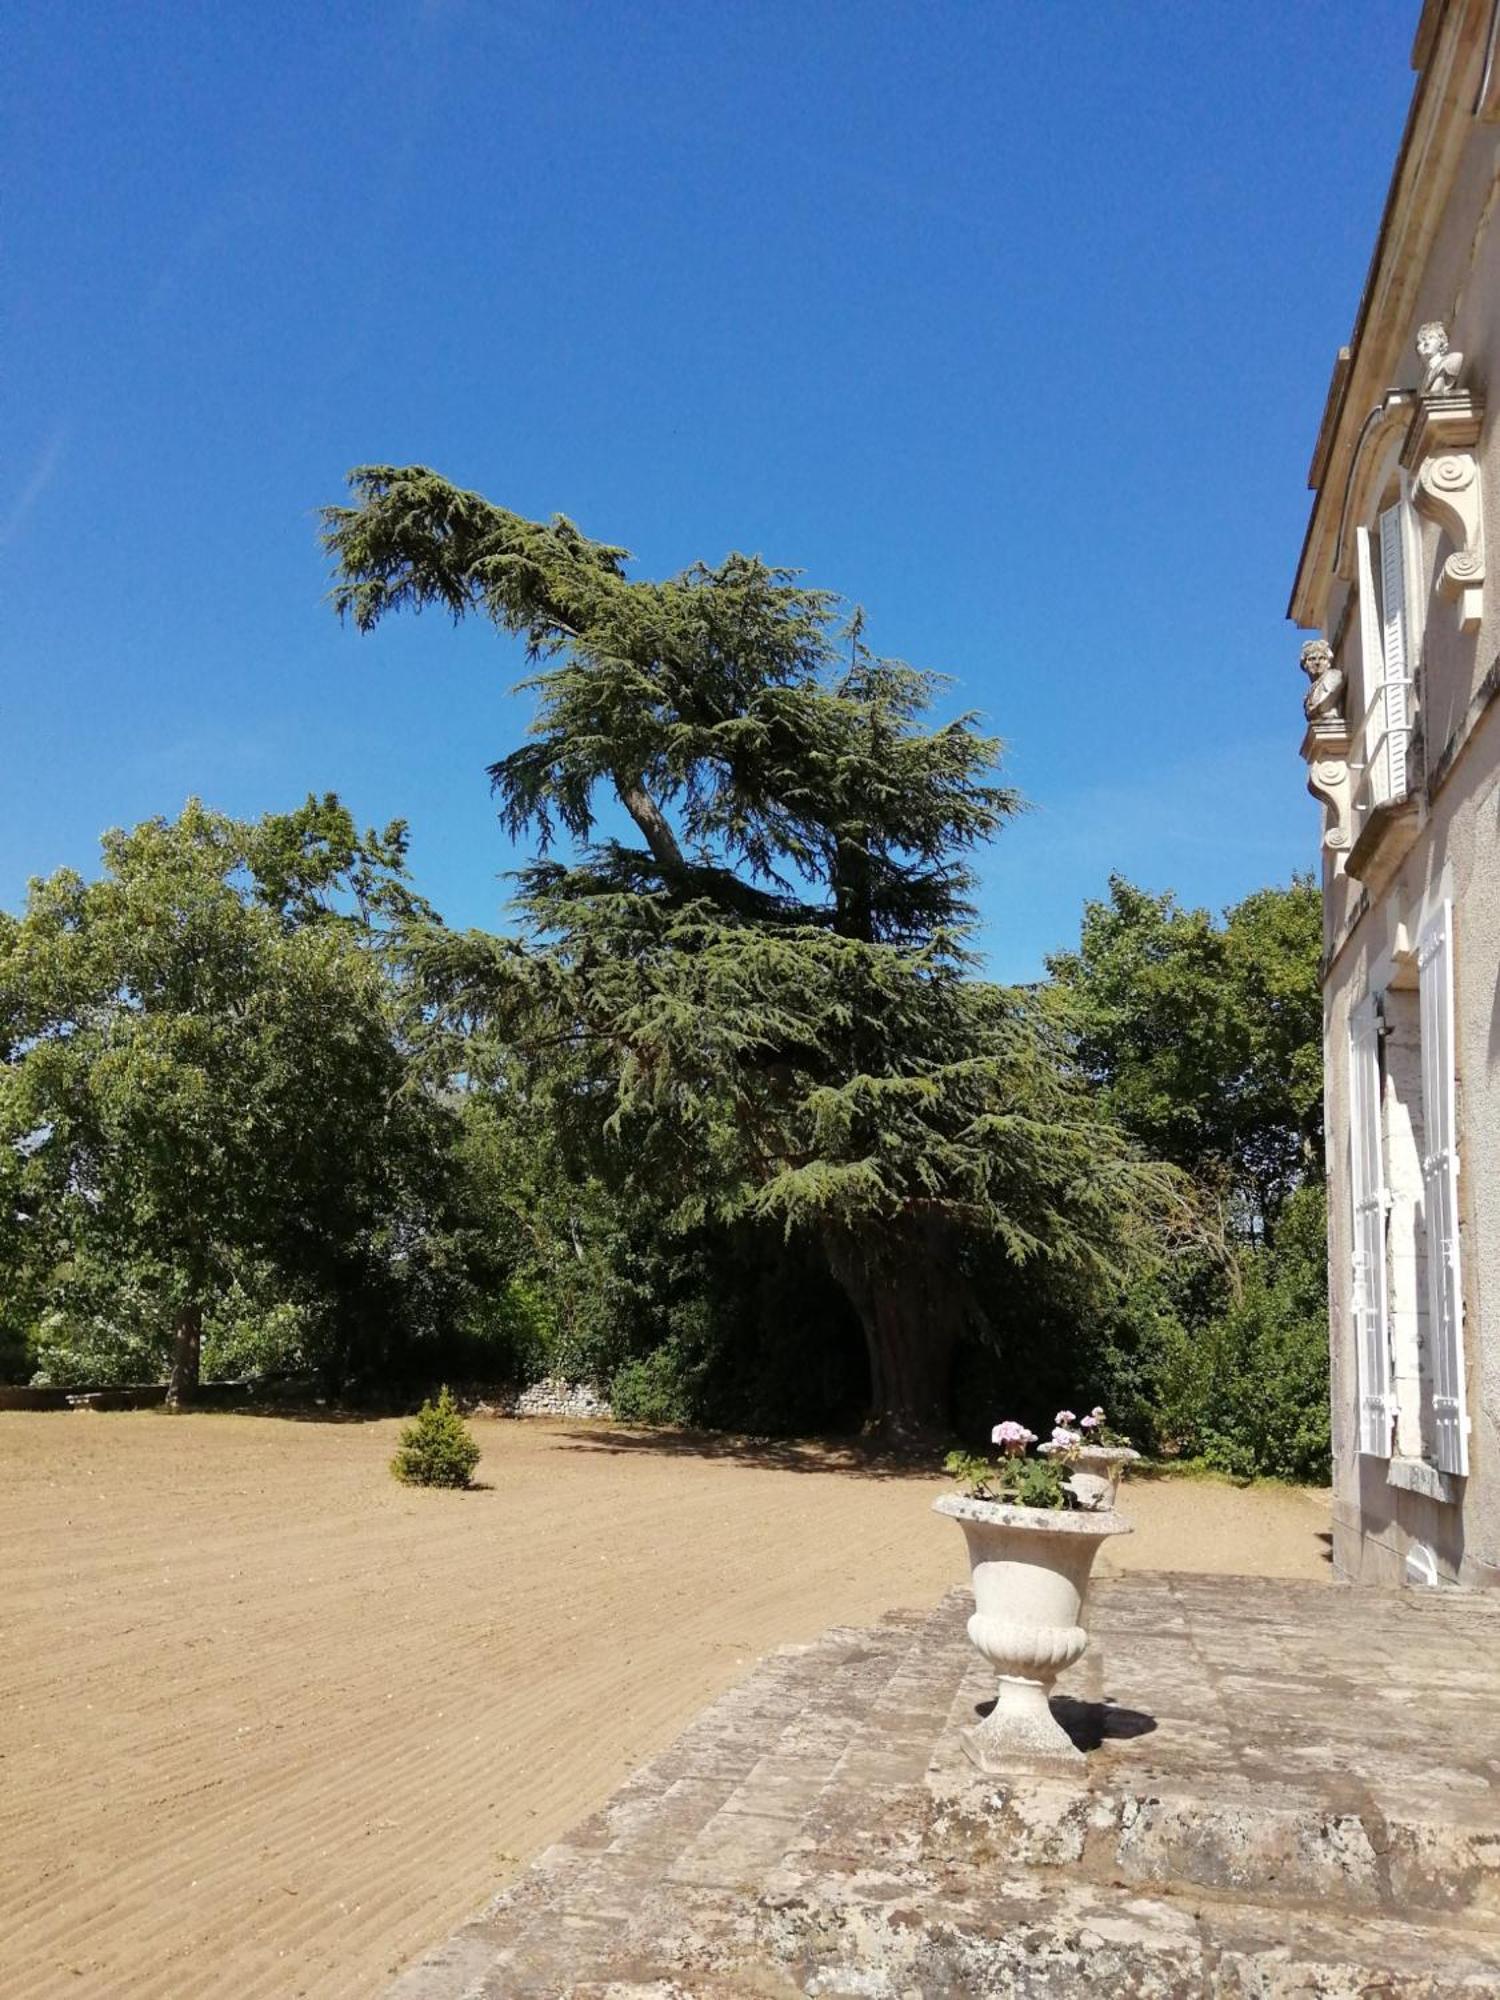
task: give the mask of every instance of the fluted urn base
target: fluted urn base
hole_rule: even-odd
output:
[[[1081,1761],[1082,1755],[1051,1714],[1048,1696],[1057,1675],[1084,1655],[1088,1641],[1082,1620],[1089,1578],[1097,1551],[1108,1536],[1130,1532],[1130,1524],[1112,1512],[1030,1509],[950,1495],[936,1501],[934,1510],[958,1521],[967,1540],[976,1609],[968,1624],[969,1639],[998,1673],[995,1707],[964,1739],[968,1756],[986,1773],[998,1776],[1022,1760]]]
[[[1084,1756],[1052,1714],[1047,1687],[1039,1681],[999,1675],[994,1708],[978,1723],[962,1733],[964,1754],[986,1775],[1001,1776],[1013,1770],[1020,1759],[1083,1764]]]

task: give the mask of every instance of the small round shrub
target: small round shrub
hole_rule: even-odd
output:
[[[424,1402],[417,1416],[404,1430],[390,1468],[397,1479],[406,1484],[455,1488],[467,1488],[482,1451],[463,1419],[448,1389],[443,1387],[436,1401]]]

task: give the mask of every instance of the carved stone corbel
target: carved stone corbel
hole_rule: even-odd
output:
[[[1402,454],[1403,463],[1415,476],[1413,499],[1418,511],[1439,524],[1454,545],[1438,578],[1438,594],[1458,603],[1460,630],[1468,634],[1478,630],[1482,617],[1485,576],[1483,507],[1479,470],[1473,447],[1479,439],[1483,416],[1483,405],[1467,391],[1425,394],[1417,406]],[[1428,365],[1435,369],[1463,357],[1445,354]]]
[[[1301,749],[1308,768],[1307,789],[1324,807],[1323,847],[1337,856],[1346,855],[1353,842],[1353,798],[1349,760],[1349,738],[1344,723],[1310,723]]]
[[[1482,619],[1484,573],[1482,500],[1477,462],[1473,453],[1466,450],[1429,458],[1420,467],[1414,499],[1419,510],[1439,522],[1455,545],[1438,578],[1439,594],[1458,603],[1460,630],[1468,634],[1478,630]]]

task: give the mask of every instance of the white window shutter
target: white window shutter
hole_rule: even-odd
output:
[[[1371,530],[1362,526],[1357,529],[1361,655],[1361,685],[1358,711],[1351,702],[1349,709],[1351,720],[1359,719],[1363,734],[1356,754],[1366,770],[1366,803],[1378,803],[1383,796],[1384,750],[1372,758],[1371,732],[1383,726],[1376,718],[1382,714],[1385,669],[1379,594],[1376,589]]]
[[[1381,1138],[1381,1090],[1378,1015],[1373,994],[1360,1003],[1351,1017],[1349,1036],[1350,1151],[1353,1264],[1352,1308],[1358,1376],[1360,1450],[1367,1455],[1390,1458],[1393,1418],[1385,1245],[1386,1193]]]
[[[1422,928],[1418,944],[1420,1023],[1423,1077],[1424,1154],[1422,1166],[1429,1310],[1430,1371],[1438,1469],[1466,1475],[1468,1421],[1464,1385],[1462,1292],[1458,1216],[1458,1136],[1454,1018],[1454,967],[1451,902],[1445,902]]]
[[[1398,503],[1379,516],[1381,588],[1381,645],[1383,664],[1383,745],[1379,785],[1374,796],[1383,804],[1407,797],[1407,749],[1409,730],[1409,694],[1410,656],[1405,555],[1407,536],[1403,507]]]

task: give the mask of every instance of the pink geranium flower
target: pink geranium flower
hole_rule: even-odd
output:
[[[1036,1434],[1014,1420],[1006,1420],[996,1426],[992,1432],[992,1442],[1000,1446],[1007,1455],[1015,1456],[1024,1453],[1028,1446],[1036,1441]]]

